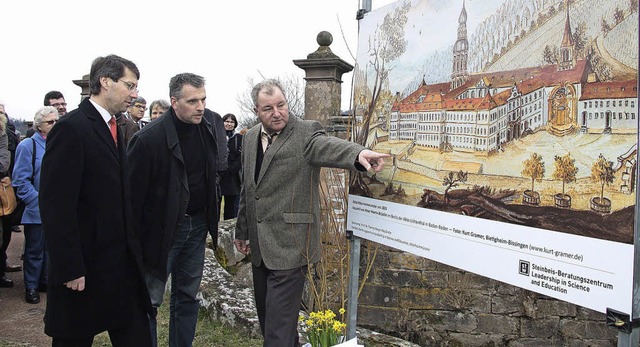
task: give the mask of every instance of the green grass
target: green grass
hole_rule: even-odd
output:
[[[193,347],[258,347],[262,346],[262,339],[257,339],[251,338],[242,334],[236,329],[211,320],[205,311],[201,309],[199,314],[195,339],[193,343]],[[165,299],[158,312],[158,347],[168,346],[169,316],[169,298],[166,294]],[[92,347],[98,347],[111,346],[108,335],[106,332],[95,337]]]

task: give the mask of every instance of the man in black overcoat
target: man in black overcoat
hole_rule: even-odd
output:
[[[48,137],[42,167],[39,200],[44,234],[50,260],[45,321],[45,333],[53,337],[53,346],[91,346],[94,336],[107,330],[113,346],[151,346],[151,338],[147,315],[152,311],[141,272],[141,260],[138,241],[131,228],[131,209],[128,192],[126,145],[116,127],[115,114],[125,111],[137,94],[137,85],[140,74],[135,64],[129,60],[113,55],[94,59],[90,72],[90,97],[82,101],[77,109],[60,118]]]
[[[153,307],[158,308],[162,303],[168,275],[171,274],[171,293],[169,339],[169,347],[190,347],[194,338],[199,308],[197,296],[203,272],[206,236],[209,231],[213,238],[213,245],[217,244],[218,202],[217,172],[221,161],[226,162],[226,143],[221,118],[218,114],[206,109],[206,94],[204,77],[190,73],[182,73],[173,77],[169,83],[171,107],[160,117],[135,134],[128,147],[129,168],[133,213],[134,230],[139,230],[145,271],[145,278]],[[156,322],[152,315],[150,321],[154,341]]]

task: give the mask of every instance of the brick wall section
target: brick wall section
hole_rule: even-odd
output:
[[[618,330],[607,327],[604,314],[587,309],[441,264],[384,246],[380,245],[374,267],[358,301],[358,326],[386,333],[423,346],[616,346]],[[363,243],[363,259],[367,244]]]

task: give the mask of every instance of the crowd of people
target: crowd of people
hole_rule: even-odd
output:
[[[252,100],[259,123],[242,135],[238,131],[238,121],[234,114],[221,115],[207,108],[205,78],[193,73],[176,74],[169,82],[169,101],[155,99],[148,108],[137,87],[141,74],[135,63],[122,57],[111,55],[94,59],[89,75],[90,95],[69,113],[63,94],[54,91],[46,94],[43,107],[35,113],[32,135],[12,145],[10,120],[0,104],[0,175],[11,175],[17,196],[27,205],[20,221],[3,224],[2,250],[5,260],[0,259],[0,287],[13,287],[7,276],[6,250],[14,224],[24,225],[24,264],[25,302],[38,304],[41,292],[46,290],[45,333],[52,337],[52,346],[91,346],[94,336],[107,330],[113,346],[157,346],[156,317],[170,279],[169,346],[191,346],[195,336],[199,305],[197,295],[202,277],[207,234],[217,243],[218,220],[237,218],[234,244],[239,252],[251,255],[256,308],[265,346],[298,346],[297,321],[308,265],[319,261],[320,227],[318,180],[321,167],[380,171],[387,155],[371,151],[357,144],[326,135],[320,123],[290,117],[284,88],[275,80],[266,80],[253,87]]]

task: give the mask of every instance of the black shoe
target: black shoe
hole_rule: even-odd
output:
[[[25,294],[25,298],[26,302],[32,304],[36,304],[40,302],[40,297],[38,291],[35,289],[27,289]]]
[[[14,287],[14,285],[13,281],[9,279],[6,276],[2,275],[4,276],[0,276],[0,288],[9,288]]]
[[[5,272],[17,272],[22,271],[22,266],[20,265],[8,265],[7,263]]]
[[[47,285],[42,283],[38,285],[38,292],[47,292]]]

